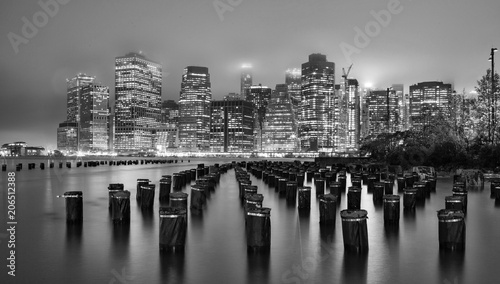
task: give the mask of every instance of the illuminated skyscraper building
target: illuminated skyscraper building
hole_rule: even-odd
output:
[[[360,93],[358,81],[355,79],[350,79],[350,77],[347,81],[346,91],[347,95],[347,122],[346,151],[348,152],[357,151],[359,148],[360,132]]]
[[[68,122],[66,121],[59,124],[57,131],[57,149],[67,154],[70,153],[74,153],[78,151],[78,124],[75,122]]]
[[[157,131],[156,136],[155,145],[157,150],[164,151],[171,151],[176,149],[179,145],[179,105],[173,100],[167,100],[162,103],[161,112],[161,125]]]
[[[297,152],[299,149],[299,142],[297,132],[297,126],[293,111],[293,105],[288,93],[288,84],[278,84],[272,94],[269,103],[267,107],[266,116],[264,120],[263,133],[263,151],[268,152]]]
[[[272,90],[268,87],[260,85],[251,86],[246,98],[246,100],[252,103],[255,106],[254,119],[255,124],[254,129],[254,149],[257,151],[262,151],[263,133],[263,126],[268,104],[271,97]]]
[[[80,146],[80,150],[93,152],[100,151],[107,151],[109,147],[108,141],[109,139],[109,87],[95,84],[93,83],[82,87],[80,98],[80,122],[79,126],[80,132],[79,136]]]
[[[301,100],[301,69],[297,68],[291,68],[286,70],[285,77],[285,83],[287,87],[288,94],[294,106],[298,106]]]
[[[215,153],[220,152],[232,152],[247,153],[253,151],[254,141],[254,105],[250,102],[242,100],[226,100],[222,101],[212,101],[211,106],[210,146],[210,151]]]
[[[156,130],[160,125],[161,115],[160,111],[161,105],[162,73],[162,69],[161,65],[148,59],[140,53],[130,53],[115,59],[115,141],[114,146],[116,152],[137,152],[154,150],[154,137]]]
[[[80,73],[74,77],[66,80],[67,84],[67,120],[58,127],[58,146],[62,150],[69,152],[76,151],[107,151],[109,148],[109,87],[100,85],[95,83],[95,77]],[[74,143],[76,138],[76,146]]]
[[[453,92],[451,84],[445,84],[442,82],[431,81],[429,82],[423,82],[410,86],[410,117],[412,126],[416,128],[421,128],[429,122],[431,117],[441,115],[446,118],[450,116],[450,105],[452,93]]]
[[[300,121],[300,113],[301,115],[300,106],[301,98],[302,94],[301,85],[301,69],[297,68],[286,69],[285,82],[287,86],[288,97],[289,97],[292,103],[294,116],[297,123]]]
[[[404,89],[404,85],[402,84],[392,84],[391,90],[393,90],[397,99],[398,108],[397,117],[396,116],[397,122],[397,129],[394,130],[396,131],[403,131],[408,129],[408,103],[406,99],[405,98]]]
[[[180,151],[191,152],[210,151],[210,105],[212,98],[211,90],[210,75],[207,67],[189,66],[184,69],[182,80],[179,104],[179,127]]]
[[[248,94],[248,92],[253,83],[251,67],[251,65],[246,64],[242,66],[242,70],[240,76],[240,96],[246,97]]]
[[[363,138],[369,135],[369,111],[367,101],[368,95],[371,89],[365,88],[361,90],[360,97],[360,138]]]
[[[332,108],[334,96],[335,80],[335,63],[326,61],[326,56],[321,54],[311,54],[308,62],[302,64],[302,90],[301,111],[301,123],[299,131],[299,135],[301,143],[301,149],[305,151],[331,151],[333,147],[333,122],[334,116]]]
[[[400,109],[397,91],[392,88],[388,88],[385,90],[370,90],[370,91],[367,97],[367,103],[369,115],[369,135],[376,135],[383,133],[393,133],[399,130],[399,125]]]
[[[79,73],[74,77],[70,79],[66,79],[67,85],[67,117],[66,122],[73,122],[80,123],[80,96],[82,88],[83,87],[89,84],[94,83],[95,77],[87,75],[83,73]]]
[[[333,99],[332,105],[333,121],[333,151],[338,152],[346,152],[347,125],[347,109],[348,99],[346,89],[345,81],[342,76],[341,84],[336,84]]]

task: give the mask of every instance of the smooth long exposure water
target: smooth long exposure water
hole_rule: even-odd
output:
[[[437,190],[411,215],[403,214],[403,203],[401,197],[401,217],[398,231],[384,229],[383,208],[374,206],[371,196],[363,185],[361,208],[368,211],[369,252],[365,257],[344,253],[341,219],[338,214],[335,228],[331,231],[320,228],[318,203],[313,183],[305,183],[312,187],[311,210],[309,216],[299,215],[296,206],[291,207],[261,180],[251,177],[252,183],[264,197],[263,206],[271,208],[271,250],[269,254],[248,254],[246,249],[245,226],[243,208],[239,199],[238,186],[233,169],[221,176],[220,183],[208,199],[206,208],[200,216],[188,214],[188,227],[185,254],[159,253],[159,180],[161,176],[196,167],[197,163],[213,164],[231,162],[229,160],[206,159],[190,163],[113,166],[57,168],[41,170],[37,159],[36,169],[28,170],[25,163],[21,172],[16,172],[16,215],[18,223],[16,233],[16,278],[7,275],[7,172],[0,172],[0,217],[0,256],[2,260],[0,283],[452,283],[499,283],[500,275],[497,271],[500,258],[500,209],[490,195],[488,182],[483,190],[469,190],[466,220],[466,251],[461,253],[445,253],[439,250],[437,210],[445,207],[445,196],[451,195],[452,178],[438,178]],[[113,225],[108,209],[108,188],[109,183],[123,183],[126,190],[131,190],[131,219],[129,227]],[[72,190],[83,191],[84,219],[82,226],[66,225],[65,200],[56,196]],[[137,178],[149,178],[156,186],[155,205],[151,215],[143,213],[135,201]],[[344,192],[339,211],[347,207],[347,197]],[[10,172],[18,160],[8,160]],[[182,191],[190,193],[189,187],[184,187]]]

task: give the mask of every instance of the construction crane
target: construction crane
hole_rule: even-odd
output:
[[[342,68],[343,73],[342,77],[346,80],[344,81],[347,82],[347,79],[351,69],[353,65],[352,63],[349,67],[347,72],[346,73],[344,68]]]

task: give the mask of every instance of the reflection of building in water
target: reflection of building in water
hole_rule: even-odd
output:
[[[267,107],[266,116],[264,120],[263,133],[263,151],[268,152],[294,152],[298,151],[297,125],[294,116],[292,102],[287,91],[287,84],[278,84],[275,91],[272,94],[271,98]]]

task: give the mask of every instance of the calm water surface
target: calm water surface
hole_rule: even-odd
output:
[[[158,189],[160,176],[196,167],[197,163],[211,164],[229,162],[212,159],[173,164],[83,167],[39,169],[39,159],[35,170],[28,170],[25,163],[22,171],[16,173],[16,215],[18,223],[16,230],[16,278],[7,276],[6,202],[7,192],[7,172],[0,172],[0,217],[0,255],[3,260],[0,283],[446,283],[500,283],[499,263],[500,259],[500,209],[489,195],[489,182],[485,186],[485,190],[469,190],[468,200],[466,252],[460,253],[444,253],[439,251],[437,210],[444,208],[444,196],[451,195],[452,183],[451,178],[438,178],[437,191],[410,215],[401,213],[399,230],[385,230],[383,223],[383,208],[374,206],[371,195],[363,188],[361,207],[368,211],[369,252],[365,257],[344,253],[341,220],[338,214],[336,227],[324,228],[319,226],[319,210],[313,184],[305,184],[313,188],[310,215],[299,214],[296,207],[287,206],[285,200],[252,175],[252,182],[264,196],[263,205],[272,209],[271,214],[272,237],[270,254],[264,255],[247,254],[243,210],[239,198],[238,187],[233,169],[221,176],[220,183],[207,201],[206,209],[199,216],[189,214],[185,254],[159,254]],[[123,183],[126,189],[131,191],[131,226],[117,226],[112,223],[108,209],[108,188],[109,183]],[[65,223],[65,200],[56,196],[72,190],[84,191],[84,221],[82,226],[70,226]],[[156,185],[155,207],[151,214],[141,212],[135,200],[137,178],[148,178]],[[347,198],[344,193],[339,210],[347,208]],[[8,170],[12,170],[15,161],[10,160]],[[190,193],[189,187],[184,187],[182,191]]]

